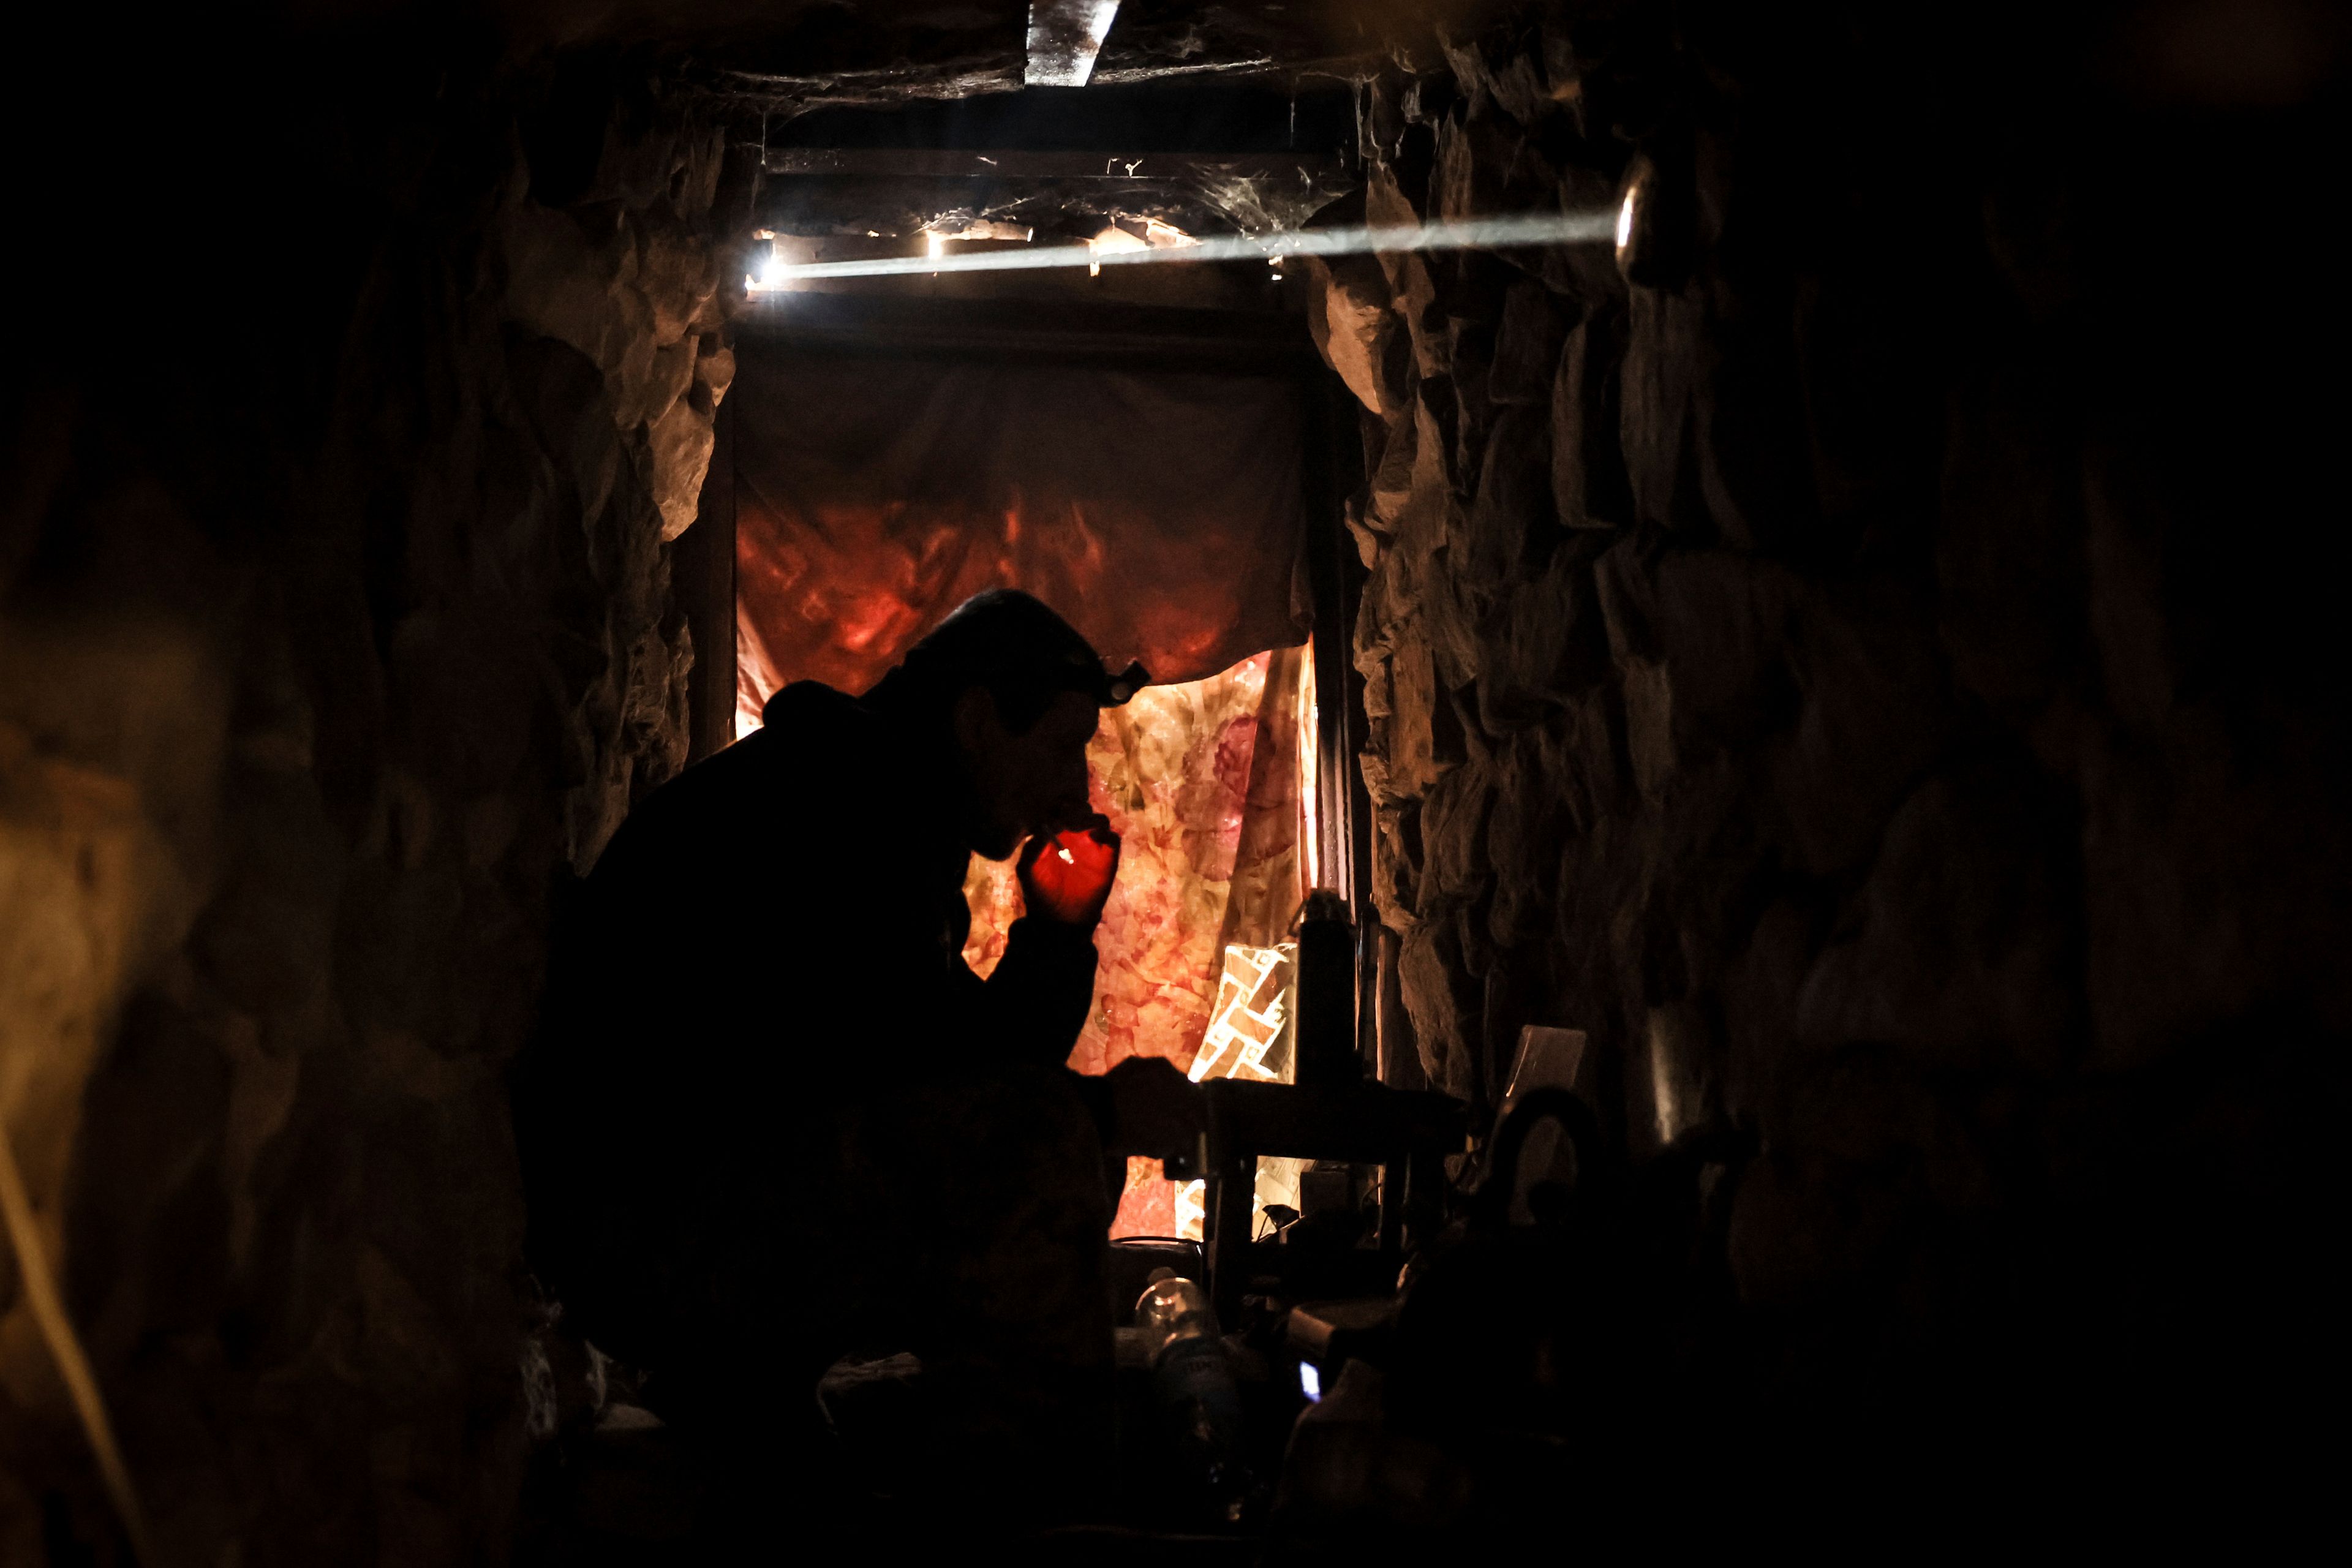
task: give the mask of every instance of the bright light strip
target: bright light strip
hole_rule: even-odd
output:
[[[757,287],[763,289],[807,279],[961,272],[1002,271],[1277,258],[1289,256],[1333,257],[1361,254],[1483,249],[1612,242],[1620,216],[1614,209],[1555,215],[1497,217],[1447,224],[1298,231],[1261,237],[1235,236],[1208,237],[1193,245],[1113,249],[1087,243],[929,258],[882,258],[772,265],[763,270]]]

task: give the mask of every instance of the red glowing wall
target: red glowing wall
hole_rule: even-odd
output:
[[[1297,388],[1286,379],[1191,373],[1150,375],[1089,367],[796,353],[746,342],[728,408],[735,421],[740,708],[751,724],[769,693],[790,679],[814,679],[853,692],[866,689],[954,605],[986,587],[1016,586],[1037,595],[1078,626],[1115,667],[1139,658],[1160,682],[1211,677],[1253,654],[1304,640],[1308,615],[1299,561],[1301,422]]]

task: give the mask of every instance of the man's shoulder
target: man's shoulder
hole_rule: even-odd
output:
[[[810,731],[879,732],[880,719],[858,699],[815,679],[790,682],[769,697],[762,710],[762,728],[752,733],[787,736]]]
[[[885,723],[856,699],[821,683],[804,680],[784,688],[767,704],[763,726],[659,785],[633,809],[613,846],[624,855],[685,837],[740,835],[765,826],[786,825],[877,802],[906,770],[894,764],[895,743]]]
[[[764,706],[762,725],[719,752],[692,765],[656,790],[647,802],[667,796],[689,797],[724,792],[751,783],[768,784],[761,775],[781,772],[821,774],[842,763],[853,764],[885,750],[889,740],[881,721],[855,698],[817,681],[797,681],[779,690]]]
[[[901,740],[885,721],[857,699],[816,681],[798,681],[782,689],[765,704],[763,727],[709,761],[715,763],[737,752],[746,752],[745,771],[787,773],[811,790],[851,791],[862,795],[904,772]]]

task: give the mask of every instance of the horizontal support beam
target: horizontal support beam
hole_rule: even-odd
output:
[[[1216,1079],[1202,1086],[1208,1109],[1212,1163],[1222,1163],[1244,1156],[1272,1155],[1385,1164],[1418,1152],[1459,1152],[1466,1146],[1467,1107],[1439,1093],[1402,1091],[1370,1083],[1324,1089]]]
[[[1139,182],[1234,177],[1321,180],[1343,178],[1347,172],[1340,159],[1323,155],[1294,154],[993,151],[986,152],[930,149],[771,147],[765,153],[764,171],[772,175]]]
[[[761,297],[735,323],[740,335],[770,342],[785,351],[862,356],[982,359],[1261,376],[1304,377],[1326,373],[1302,324],[1295,317],[1064,301],[935,300],[807,292]]]

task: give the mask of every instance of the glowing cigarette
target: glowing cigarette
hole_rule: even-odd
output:
[[[1288,256],[1328,256],[1606,243],[1615,240],[1622,214],[1616,209],[1486,218],[1460,223],[1298,231],[1264,236],[1213,237],[1189,246],[1113,247],[1096,242],[953,256],[884,258],[770,265],[755,286],[755,292],[803,279],[950,272],[1144,265],[1176,262],[1279,259]]]

